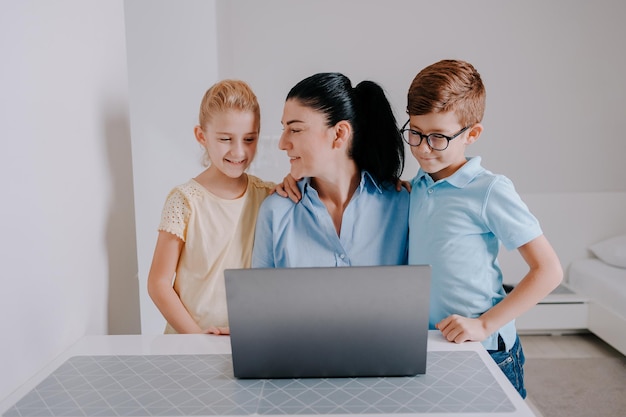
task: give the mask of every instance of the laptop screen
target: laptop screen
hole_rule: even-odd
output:
[[[391,266],[242,269],[225,270],[225,275],[234,377],[243,378],[353,377],[358,376],[405,376],[425,373],[428,330],[428,311],[430,291],[430,266],[424,265]]]

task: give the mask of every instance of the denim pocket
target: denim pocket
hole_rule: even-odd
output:
[[[508,376],[512,373],[514,373],[514,363],[513,365],[514,360],[510,352],[497,352],[491,355],[494,360],[503,372]]]
[[[498,366],[523,398],[526,398],[526,391],[524,385],[524,377],[523,366],[525,362],[525,359],[521,345],[518,338],[510,351],[500,351],[490,352],[490,355],[497,364]]]

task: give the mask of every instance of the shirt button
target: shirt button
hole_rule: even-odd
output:
[[[433,189],[429,189],[428,192],[430,194],[432,194],[434,190]]]
[[[340,254],[339,258],[340,256],[340,259],[344,259],[345,257],[345,255],[344,254]]]

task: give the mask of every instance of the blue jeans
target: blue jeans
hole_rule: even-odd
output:
[[[498,350],[488,350],[488,352],[519,393],[525,400],[527,393],[524,384],[524,375],[523,366],[525,362],[525,358],[519,337],[518,335],[514,344],[510,350],[506,351],[504,343],[499,335],[498,338]]]

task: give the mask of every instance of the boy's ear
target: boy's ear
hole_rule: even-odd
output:
[[[194,128],[194,135],[198,143],[199,143],[203,146],[207,145],[206,144],[206,138],[202,129],[200,125],[196,125]]]
[[[333,148],[340,148],[344,146],[350,139],[352,135],[352,125],[347,121],[343,120],[338,122],[335,126],[335,138],[333,142]]]
[[[473,143],[478,139],[484,129],[482,125],[483,124],[477,123],[470,128],[466,138],[466,144],[468,145]]]

